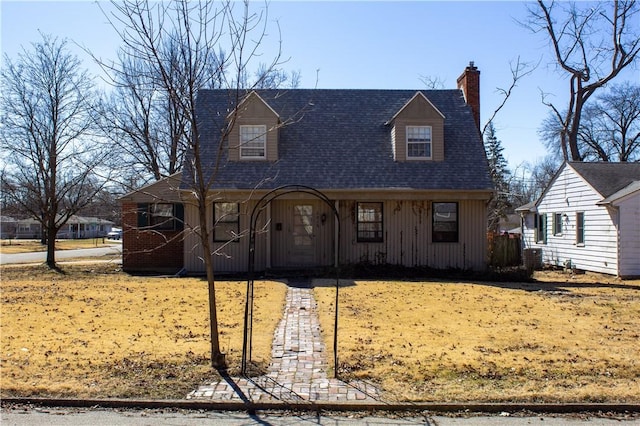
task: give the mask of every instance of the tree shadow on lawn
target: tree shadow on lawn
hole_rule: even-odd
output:
[[[554,280],[548,281],[536,280],[524,268],[513,268],[497,271],[480,272],[458,269],[439,270],[421,267],[415,268],[404,267],[396,265],[358,265],[341,266],[339,277],[339,288],[353,287],[357,285],[357,281],[370,280],[389,280],[403,282],[417,282],[446,284],[467,283],[507,289],[520,290],[528,292],[535,292],[539,291],[561,293],[570,293],[570,289],[604,288],[636,291],[640,291],[640,285],[614,281],[620,281],[615,277],[602,277],[611,281],[586,282],[572,281],[571,275],[567,275],[567,281]],[[289,287],[306,288],[322,287],[327,288],[336,287],[335,271],[332,267],[319,270],[273,271],[257,276],[255,280],[270,280],[283,283]],[[246,274],[236,274],[217,277],[219,281],[235,280],[247,282]]]
[[[521,290],[529,292],[539,292],[537,291],[560,293],[570,293],[570,289],[578,289],[601,288],[617,289],[635,291],[640,291],[640,285],[619,283],[599,282],[587,283],[583,282],[559,281],[538,281],[534,280],[531,282],[498,282],[477,280],[472,280],[470,283],[508,289]]]

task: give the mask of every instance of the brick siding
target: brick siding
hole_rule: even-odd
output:
[[[184,263],[184,243],[181,231],[157,231],[141,230],[137,229],[137,203],[123,203],[122,207],[123,223],[123,271],[176,271],[182,268]]]

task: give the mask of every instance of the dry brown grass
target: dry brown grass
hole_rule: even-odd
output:
[[[347,282],[340,290],[339,369],[343,378],[358,378],[373,381],[381,386],[387,399],[423,401],[577,401],[640,402],[640,280],[623,282],[611,277],[590,274],[571,277],[561,273],[545,273],[536,275],[537,282],[529,284],[497,284],[477,282],[397,282],[367,281]],[[328,286],[315,289],[327,347],[332,347],[334,289]]]
[[[181,278],[133,277],[113,269],[113,265],[65,266],[66,275],[52,272],[42,267],[2,268],[2,309],[0,342],[1,396],[34,396],[182,398],[199,384],[214,379],[216,375],[209,366],[209,335],[207,283],[199,278]],[[245,287],[243,282],[218,281],[216,285],[221,342],[232,370],[237,369],[241,356]],[[269,361],[273,332],[281,315],[286,289],[284,284],[271,281],[256,282],[253,359],[263,364]]]
[[[0,245],[0,253],[5,254],[10,254],[34,252],[46,251],[47,247],[38,241],[32,240],[23,240],[14,239],[10,240],[1,240]],[[56,240],[56,250],[63,250],[82,249],[103,247],[107,247],[117,242],[110,241],[102,238],[94,238],[90,239],[64,240]]]

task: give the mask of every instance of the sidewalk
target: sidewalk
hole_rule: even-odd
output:
[[[254,402],[280,401],[289,402],[343,401],[358,402],[374,402],[379,400],[379,392],[373,385],[361,382],[346,383],[337,379],[327,377],[327,363],[324,344],[321,336],[315,301],[310,283],[297,281],[289,283],[284,314],[274,336],[271,362],[266,375],[252,378],[231,377],[200,387],[187,395],[187,399]]]

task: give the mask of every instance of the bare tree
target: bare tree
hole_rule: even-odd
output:
[[[113,157],[110,166],[121,171],[122,182],[131,181],[130,173],[143,178],[144,182],[150,179],[159,180],[176,172],[181,165],[184,147],[180,145],[184,124],[182,117],[173,117],[170,113],[170,102],[162,92],[160,87],[155,87],[155,82],[147,69],[147,65],[133,57],[121,55],[120,68],[114,75],[114,87],[109,97],[103,100],[101,107],[101,124],[103,131],[113,145]]]
[[[1,82],[0,102],[1,116],[0,138],[8,154],[8,161],[2,174],[2,192],[41,223],[47,246],[46,264],[51,268],[55,268],[55,239],[58,231],[72,215],[89,203],[94,195],[101,190],[105,180],[95,177],[107,152],[92,133],[95,124],[94,111],[97,96],[91,78],[83,68],[79,59],[68,52],[66,41],[43,35],[43,41],[33,44],[31,50],[23,49],[15,61],[5,55],[5,65],[0,74]]]
[[[521,206],[530,202],[537,200],[555,175],[561,164],[560,156],[550,154],[533,162],[523,164],[517,167],[510,176],[508,180],[508,186],[510,191],[509,200],[513,206]]]
[[[592,101],[584,109],[581,124],[578,130],[578,147],[584,161],[633,161],[640,158],[640,87],[627,82],[619,85],[613,85],[607,91],[595,96]],[[544,120],[539,131],[541,137],[550,153],[561,158],[562,154],[559,139],[563,127],[556,114],[551,112]]]
[[[546,3],[542,0],[538,0],[535,6],[529,7],[529,21],[524,25],[534,32],[543,32],[549,38],[558,67],[569,76],[569,99],[566,107],[559,107],[553,103],[543,94],[543,102],[550,107],[561,126],[559,137],[561,151],[565,160],[582,161],[583,157],[579,147],[578,138],[582,116],[587,100],[600,88],[617,77],[621,71],[636,62],[640,48],[640,37],[638,26],[632,23],[637,20],[640,3],[634,0],[614,0],[610,2],[583,3],[555,2]]]
[[[167,95],[176,112],[185,118],[187,124],[180,134],[185,143],[186,158],[183,164],[184,202],[196,207],[198,220],[188,230],[196,233],[204,253],[203,259],[208,283],[211,343],[211,363],[214,368],[224,367],[226,363],[219,342],[214,271],[212,259],[212,230],[208,220],[209,208],[214,197],[214,186],[222,155],[217,155],[215,164],[207,164],[204,159],[209,151],[218,152],[223,149],[223,143],[234,124],[240,102],[250,87],[243,86],[250,64],[259,57],[259,49],[266,35],[266,9],[253,13],[249,1],[242,2],[226,1],[219,3],[200,1],[178,0],[159,2],[144,0],[127,0],[112,3],[113,11],[107,14],[114,28],[121,34],[127,52],[153,72],[148,73],[150,87],[159,88]],[[202,142],[202,131],[197,112],[197,99],[199,91],[212,87],[227,88],[231,108],[213,146]],[[278,67],[280,56],[278,52],[263,69],[265,76]],[[221,56],[222,47],[229,53]]]
[[[622,84],[612,86],[609,90],[596,97],[593,103],[585,108],[583,120],[579,130],[578,140],[586,160],[615,161],[632,161],[640,159],[640,85],[627,82]]]

